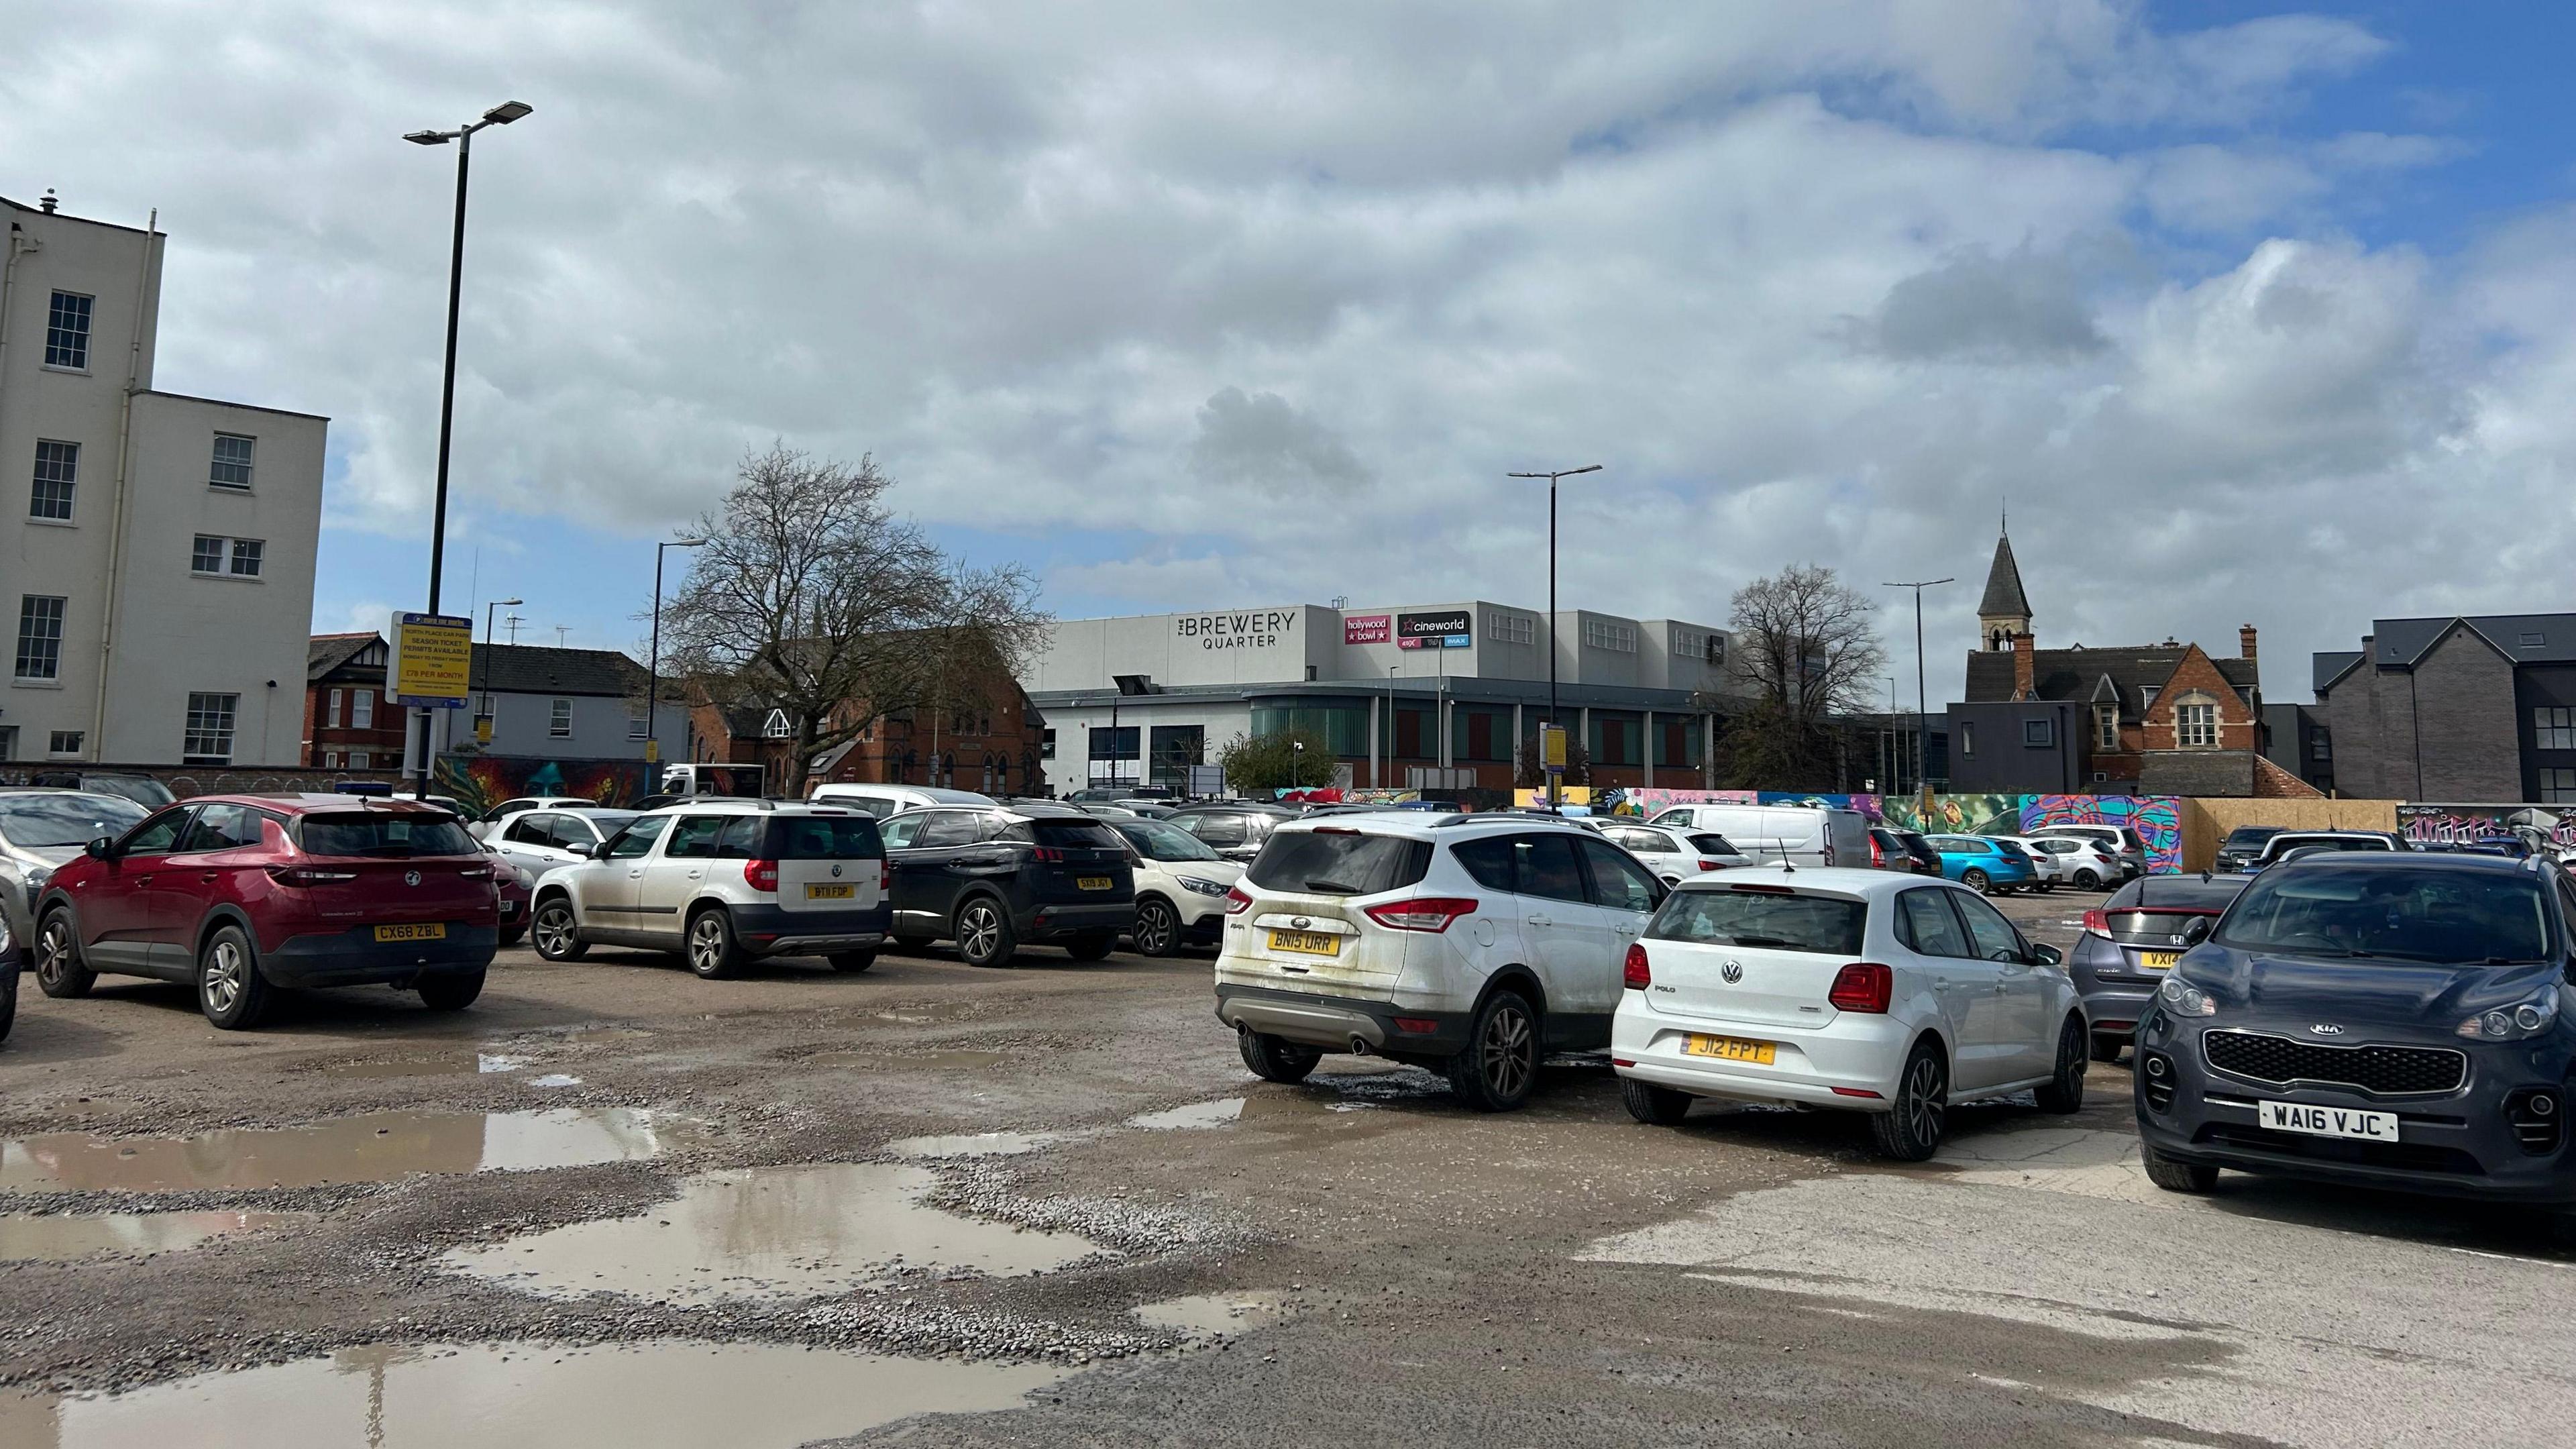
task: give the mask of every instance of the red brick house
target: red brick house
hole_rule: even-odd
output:
[[[406,713],[383,700],[389,646],[379,633],[366,632],[312,636],[309,640],[301,763],[309,767],[361,771],[401,769],[406,730]]]
[[[932,784],[998,795],[1015,795],[1044,791],[1045,721],[1015,682],[1004,681],[987,694],[995,703],[973,708],[894,712],[864,728],[858,737],[824,750],[811,777],[816,781]],[[794,724],[785,711],[757,705],[729,706],[701,703],[692,711],[691,759],[704,763],[760,763],[771,793],[784,792],[790,779]]]

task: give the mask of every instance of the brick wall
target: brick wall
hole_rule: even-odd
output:
[[[2259,718],[2206,654],[2194,645],[2184,655],[2146,713],[2141,730],[2141,746],[2147,752],[2178,750],[2175,708],[2188,700],[2217,704],[2219,728],[2217,748],[2226,751],[2251,751],[2260,749]]]
[[[2410,781],[2405,798],[2436,800],[2506,800],[2523,798],[2523,777],[2512,663],[2472,629],[2456,624],[2417,664],[2413,674],[2416,731],[2421,743],[2421,787]]]

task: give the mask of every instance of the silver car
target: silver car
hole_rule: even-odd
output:
[[[17,949],[31,948],[35,935],[29,911],[31,899],[40,893],[56,867],[81,854],[88,842],[103,836],[119,836],[150,813],[144,807],[121,795],[72,790],[36,789],[0,792],[0,908]]]
[[[637,818],[637,812],[594,807],[531,809],[495,819],[484,836],[486,845],[535,880],[566,866],[590,859],[597,846]]]

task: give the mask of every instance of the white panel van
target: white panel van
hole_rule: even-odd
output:
[[[1786,805],[1688,804],[1668,807],[1646,823],[1719,833],[1755,863],[1785,861],[1795,865],[1868,868],[1871,861],[1867,819],[1859,811]]]

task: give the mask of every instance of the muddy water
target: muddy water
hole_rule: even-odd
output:
[[[1146,1327],[1166,1329],[1194,1339],[1232,1336],[1280,1321],[1287,1315],[1281,1295],[1272,1292],[1238,1292],[1191,1296],[1143,1305],[1133,1312]]]
[[[1061,1141],[1071,1140],[1076,1134],[1049,1132],[998,1132],[924,1136],[897,1139],[887,1144],[887,1152],[900,1157],[928,1159],[1017,1155],[1035,1151]]]
[[[394,1078],[431,1075],[457,1075],[513,1072],[526,1064],[526,1058],[464,1050],[433,1053],[414,1053],[397,1056],[337,1062],[316,1069],[317,1075],[354,1079]]]
[[[998,1065],[1010,1059],[1008,1054],[994,1051],[948,1050],[905,1054],[834,1050],[799,1058],[797,1064],[827,1067],[870,1067],[903,1070],[978,1070]]]
[[[715,1172],[686,1179],[679,1199],[637,1217],[587,1222],[446,1254],[448,1265],[522,1289],[555,1296],[607,1291],[666,1302],[702,1303],[729,1297],[768,1298],[833,1294],[883,1281],[898,1267],[974,1270],[995,1276],[1015,1276],[1055,1269],[1099,1250],[1077,1235],[1027,1230],[947,1213],[919,1201],[937,1182],[927,1169],[877,1164],[837,1164]]]
[[[471,1444],[516,1449],[676,1449],[721,1444],[731,1449],[778,1449],[856,1433],[912,1415],[1006,1409],[1076,1371],[1067,1367],[916,1360],[784,1346],[670,1341],[580,1349],[531,1342],[434,1347],[376,1345],[259,1369],[194,1377],[110,1397],[0,1396],[0,1444],[39,1449],[273,1449],[285,1446],[373,1446],[377,1449],[448,1449]]]
[[[0,1217],[0,1261],[71,1261],[106,1253],[149,1253],[186,1250],[214,1238],[309,1220],[310,1214],[221,1211],[136,1214],[72,1215],[11,1214]]]
[[[663,1150],[671,1128],[648,1113],[632,1109],[558,1110],[483,1114],[375,1114],[278,1129],[231,1129],[185,1138],[113,1138],[71,1132],[0,1141],[0,1191],[18,1191],[254,1189],[393,1180],[409,1175],[563,1167],[653,1157]]]
[[[1185,1130],[1215,1128],[1232,1124],[1243,1116],[1246,1103],[1244,1098],[1237,1097],[1186,1105],[1181,1107],[1138,1115],[1127,1119],[1124,1125],[1149,1130]]]

